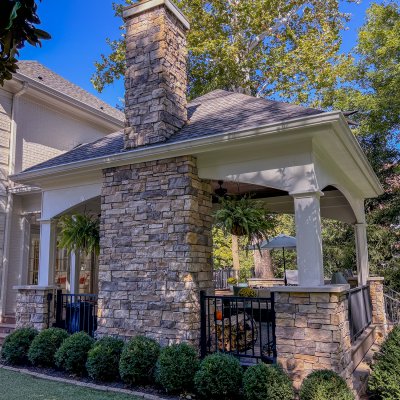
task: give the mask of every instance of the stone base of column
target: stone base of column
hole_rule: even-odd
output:
[[[386,315],[384,295],[384,277],[368,277],[368,283],[370,287],[370,292],[372,307],[372,324],[376,325],[375,334],[375,338],[378,343],[383,342],[386,337],[388,333],[388,327]]]
[[[271,289],[275,294],[276,328],[276,338],[278,361],[287,372],[293,381],[295,388],[299,389],[304,379],[314,370],[329,369],[335,371],[346,380],[352,389],[352,378],[353,364],[351,354],[351,345],[348,315],[348,304],[346,295],[349,285],[331,285],[314,288],[298,287],[276,287]]]
[[[16,315],[16,328],[28,327],[32,327],[40,331],[52,326],[54,319],[54,300],[57,287],[25,286],[17,286],[13,288],[18,290],[17,296]],[[49,299],[48,295],[51,295],[51,299]]]

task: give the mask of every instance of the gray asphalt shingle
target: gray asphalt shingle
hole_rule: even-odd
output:
[[[41,84],[66,95],[72,98],[88,105],[114,118],[124,121],[124,113],[104,102],[95,96],[78,86],[60,76],[43,65],[36,61],[26,61],[22,60],[18,62],[19,68],[17,72],[17,75],[25,76]]]
[[[276,122],[281,122],[297,118],[316,115],[324,112],[319,110],[276,101],[261,99],[237,93],[220,90],[216,90],[198,98],[188,104],[188,123],[178,132],[169,139],[165,144],[174,143],[190,139],[200,138],[265,125]],[[120,153],[123,149],[123,132],[116,132],[92,143],[86,144],[45,162],[32,167],[25,171],[31,171],[104,156],[109,156]]]

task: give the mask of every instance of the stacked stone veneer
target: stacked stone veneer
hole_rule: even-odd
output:
[[[329,369],[336,371],[351,384],[351,374],[353,370],[351,355],[351,347],[348,317],[348,305],[345,293],[312,293],[280,292],[277,287],[275,295],[276,302],[275,306],[276,314],[276,334],[278,361],[290,375],[296,388],[299,388],[304,378],[314,370]]]
[[[212,290],[211,254],[212,250],[211,228],[212,222],[211,212],[212,204],[210,184],[198,178],[195,158],[188,156],[119,167],[105,170],[102,193],[101,246],[99,273],[99,335],[132,336],[142,334],[158,339],[163,344],[182,341],[197,343],[200,331],[199,290]]]
[[[125,10],[124,14],[126,26],[126,59],[127,67],[125,79],[126,124],[125,133],[125,148],[129,149],[148,144],[163,142],[184,125],[187,120],[186,98],[187,82],[186,59],[187,55],[186,40],[186,28],[164,3],[140,13],[139,8],[153,2],[143,0]]]
[[[372,306],[372,324],[376,326],[375,333],[377,342],[382,342],[386,336],[388,331],[388,327],[385,307],[384,292],[384,279],[381,277],[377,277],[375,278],[369,278],[368,283],[370,287],[370,294]]]
[[[51,327],[54,321],[54,304],[55,288],[50,288],[34,286],[27,286],[23,287],[18,287],[16,315],[16,328],[27,327],[32,327],[40,331],[49,327],[48,323],[49,321]],[[50,311],[47,299],[48,294],[51,294]],[[50,320],[49,317],[49,310],[50,312]]]

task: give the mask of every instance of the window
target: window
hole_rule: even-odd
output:
[[[29,252],[28,280],[28,285],[38,285],[39,260],[40,236],[36,231],[36,229],[31,229],[30,247]]]

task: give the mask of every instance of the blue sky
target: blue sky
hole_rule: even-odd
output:
[[[27,45],[21,52],[21,59],[39,61],[62,76],[101,98],[108,103],[115,106],[123,95],[123,82],[118,82],[106,88],[102,94],[98,94],[91,85],[90,78],[94,71],[94,62],[100,58],[100,54],[107,53],[108,47],[105,42],[105,37],[116,38],[120,35],[119,27],[120,21],[115,17],[112,8],[112,0],[70,0],[62,2],[51,0],[44,0],[39,5],[39,13],[42,23],[41,28],[46,30],[52,35],[52,39],[44,42],[41,49]],[[348,51],[356,44],[357,31],[364,21],[365,11],[373,1],[365,0],[358,4],[351,3],[343,5],[343,10],[352,14],[352,18],[349,24],[349,29],[343,33],[344,40],[343,51]]]

